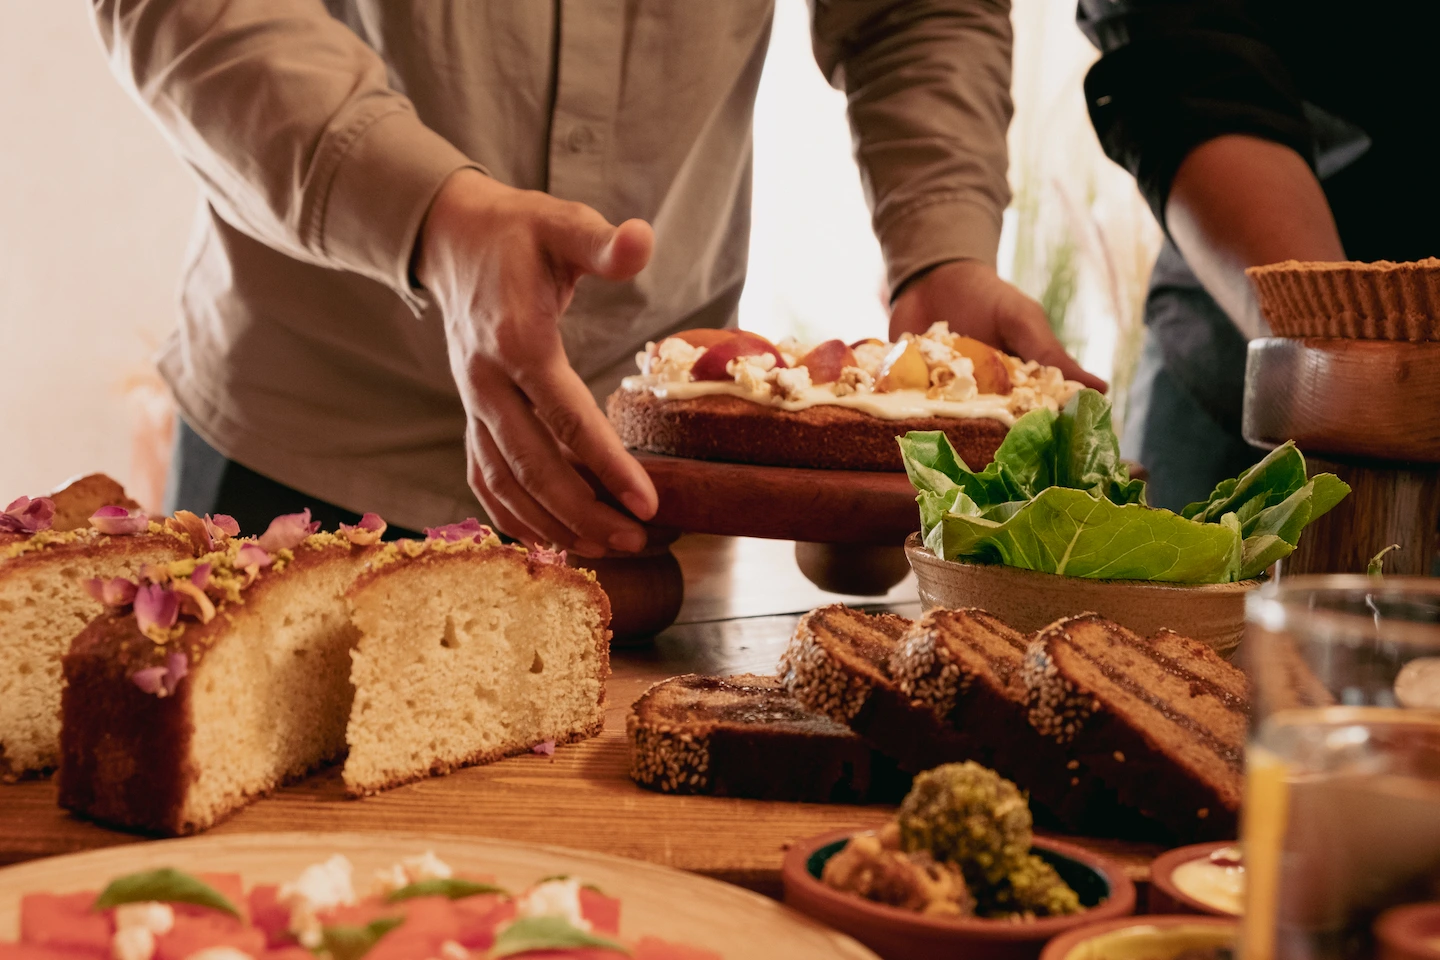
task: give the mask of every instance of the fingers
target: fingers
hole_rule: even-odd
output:
[[[580,273],[593,274],[609,280],[624,280],[633,277],[645,267],[652,253],[654,240],[653,231],[647,223],[637,219],[627,220],[618,227],[613,226],[593,208],[577,203],[563,203],[543,222],[542,238],[551,252]]]
[[[1058,368],[1067,379],[1076,381],[1101,392],[1109,390],[1106,382],[1084,370],[1066,351],[1055,335],[1040,305],[1027,298],[1021,298],[1017,316],[1001,323],[1000,328],[1005,334],[1008,349],[1022,358]]]

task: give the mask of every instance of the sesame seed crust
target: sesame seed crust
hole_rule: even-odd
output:
[[[817,636],[812,626],[812,618],[823,611],[813,611],[800,619],[790,644],[779,662],[779,676],[790,694],[806,708],[841,723],[849,724],[864,706],[874,688],[872,681],[849,670],[830,652]]]
[[[630,776],[640,786],[666,793],[696,794],[708,792],[710,760],[709,739],[707,734],[681,729],[665,722],[651,723],[643,722],[633,711],[627,718],[627,736],[630,741]]]
[[[1067,620],[1061,620],[1040,632],[1027,648],[1022,668],[1022,680],[1028,692],[1027,715],[1032,726],[1044,736],[1052,737],[1060,744],[1071,743],[1098,706],[1093,697],[1077,687],[1060,673],[1049,650],[1049,643],[1061,641]]]
[[[890,661],[890,672],[902,692],[912,700],[921,703],[941,718],[949,717],[961,695],[968,691],[975,677],[963,668],[941,641],[937,630],[922,623],[901,641]]]

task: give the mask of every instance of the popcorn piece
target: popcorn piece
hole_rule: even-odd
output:
[[[705,348],[696,347],[681,338],[669,337],[657,343],[648,343],[645,353],[637,357],[638,364],[643,374],[662,382],[684,382],[691,379],[690,372],[695,362],[705,352]]]
[[[805,391],[810,389],[812,385],[810,374],[807,368],[803,367],[774,368],[769,375],[774,393],[783,399],[792,399],[797,398]]]
[[[844,396],[852,394],[864,394],[874,392],[874,379],[870,373],[858,367],[847,367],[842,370],[840,378],[835,382],[834,389],[836,396]]]
[[[930,372],[931,385],[927,392],[927,398],[955,401],[965,401],[976,395],[978,389],[974,374],[973,362],[965,357],[956,355],[942,366],[933,367]]]
[[[854,350],[859,368],[869,375],[872,381],[879,376],[880,370],[890,349],[890,344],[866,341],[856,346]]]
[[[583,916],[579,897],[580,881],[572,877],[547,880],[526,891],[516,902],[516,917],[554,916],[562,918],[578,929],[589,931],[592,925]]]
[[[337,907],[354,905],[356,899],[352,880],[353,868],[346,856],[337,854],[326,861],[307,867],[296,880],[282,885],[277,892],[277,901],[290,910],[289,932],[295,935],[302,945],[313,950],[323,941],[319,914]]]
[[[727,370],[741,388],[761,398],[768,398],[773,392],[767,375],[775,365],[775,358],[768,354],[761,354],[736,358],[727,365]]]

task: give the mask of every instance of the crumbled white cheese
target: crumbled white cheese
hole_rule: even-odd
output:
[[[782,398],[786,399],[795,398],[811,388],[812,383],[809,371],[806,367],[795,367],[781,368],[777,367],[770,372],[770,378],[773,384],[774,393]]]
[[[573,926],[586,931],[591,930],[591,924],[582,915],[579,893],[581,885],[579,880],[573,877],[545,881],[526,891],[516,902],[516,917],[554,916],[565,919]]]
[[[352,880],[353,868],[349,860],[338,853],[325,862],[308,866],[296,880],[282,885],[277,892],[277,901],[290,910],[289,931],[294,934],[303,946],[313,949],[321,943],[321,925],[318,918],[319,913],[341,906],[353,905],[356,899]]]
[[[184,960],[255,960],[251,955],[235,947],[227,945],[220,945],[205,948],[188,955]]]
[[[111,939],[111,955],[114,960],[151,960],[155,951],[155,934],[145,926],[130,926],[117,929]]]
[[[424,854],[406,858],[384,870],[377,871],[376,878],[383,893],[388,893],[414,883],[435,879],[447,879],[453,876],[453,871],[450,866],[436,856],[432,850],[427,850]]]
[[[879,376],[884,361],[891,348],[891,344],[884,343],[864,342],[853,348],[857,361],[857,366],[873,379]]]
[[[669,337],[657,343],[647,343],[646,352],[638,359],[641,372],[662,382],[684,382],[690,379],[691,369],[705,350],[679,338]]]
[[[466,947],[454,940],[446,940],[441,944],[439,952],[441,960],[469,960],[470,954]]]
[[[123,904],[115,908],[114,919],[117,930],[142,927],[154,934],[166,934],[174,927],[174,911],[170,904],[161,902],[149,901]]]
[[[941,342],[953,348],[958,335],[951,332],[947,321],[936,321],[921,336],[925,339]]]

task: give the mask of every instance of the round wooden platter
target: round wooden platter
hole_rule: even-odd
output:
[[[791,468],[696,460],[639,452],[634,454],[650,476],[659,493],[659,511],[652,523],[690,532],[824,543],[899,545],[920,525],[914,490],[904,472],[852,471]]]
[[[188,871],[241,873],[246,886],[292,880],[306,867],[340,853],[352,860],[357,893],[365,893],[375,871],[430,849],[459,872],[494,875],[496,884],[517,891],[546,876],[574,875],[621,899],[621,934],[628,939],[648,935],[718,951],[723,957],[874,960],[874,954],[849,938],[816,923],[759,894],[677,870],[600,854],[552,847],[429,834],[267,833],[216,835],[122,846],[48,859],[0,870],[0,942],[17,938],[19,898],[28,892],[68,892],[102,887],[110,879],[139,870],[168,866]]]

